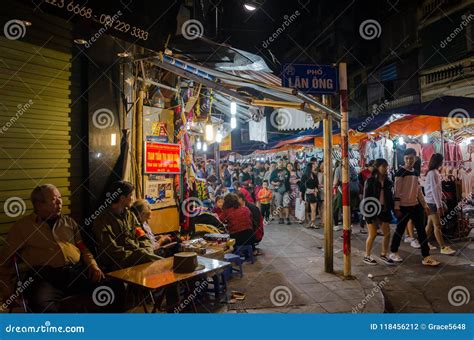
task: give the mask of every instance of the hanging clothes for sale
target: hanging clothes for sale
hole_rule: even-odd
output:
[[[420,144],[418,143],[407,143],[406,146],[406,148],[411,148],[415,150],[416,152],[416,156],[421,157],[422,153],[422,148]]]
[[[404,154],[406,150],[407,146],[404,144],[400,145],[399,143],[396,147],[396,160],[397,162],[396,167],[399,168],[399,167],[404,165]]]
[[[431,157],[435,152],[435,146],[432,144],[424,144],[422,148],[422,158],[421,156],[422,161],[429,162],[429,161],[431,158]]]

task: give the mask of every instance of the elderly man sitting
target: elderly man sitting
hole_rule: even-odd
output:
[[[34,212],[18,220],[11,228],[6,239],[6,244],[0,252],[0,287],[2,299],[8,299],[13,295],[15,270],[11,259],[16,253],[29,268],[28,279],[31,283],[24,293],[27,299],[29,308],[34,312],[69,312],[90,311],[90,307],[99,307],[92,304],[92,292],[97,285],[104,277],[93,256],[82,240],[78,224],[71,218],[61,214],[62,206],[62,199],[59,191],[53,184],[45,184],[37,187],[32,191],[31,196]],[[65,298],[78,294],[87,294],[88,299],[81,299],[84,304],[68,304]]]

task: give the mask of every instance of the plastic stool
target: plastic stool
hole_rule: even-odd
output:
[[[253,249],[252,245],[237,245],[236,248],[235,254],[240,255],[238,256],[244,257],[246,262],[250,262],[253,264],[254,262]]]
[[[239,273],[241,278],[243,277],[242,258],[238,255],[229,253],[224,255],[224,261],[232,263],[232,266],[228,268],[224,271],[224,275],[227,279],[233,276],[233,272],[235,272]],[[238,269],[234,267],[234,263],[238,268]]]

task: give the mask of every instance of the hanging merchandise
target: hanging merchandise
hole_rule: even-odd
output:
[[[150,103],[153,107],[158,108],[164,108],[165,106],[165,99],[159,88],[157,88],[157,89],[153,94],[150,100]]]
[[[253,141],[258,141],[266,143],[268,142],[267,138],[266,121],[267,120],[263,119],[262,120],[258,122],[251,120],[249,122],[249,139]]]

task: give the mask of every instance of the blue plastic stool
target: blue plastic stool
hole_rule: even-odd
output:
[[[252,245],[239,245],[241,246],[236,246],[235,254],[240,255],[238,256],[244,257],[245,261],[246,262],[250,262],[253,264],[254,262],[253,249]]]
[[[227,279],[232,277],[233,273],[234,272],[235,272],[239,273],[241,278],[243,277],[242,259],[239,255],[228,253],[229,254],[224,254],[224,259],[226,262],[230,262],[232,265],[224,271],[224,275]],[[239,268],[234,268],[234,264],[238,267]]]

